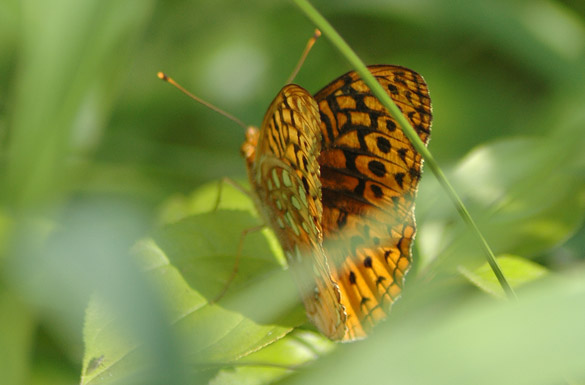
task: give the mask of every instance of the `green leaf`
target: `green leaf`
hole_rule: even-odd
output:
[[[497,262],[506,276],[511,286],[515,288],[531,282],[544,276],[549,272],[546,268],[527,259],[511,255],[502,255],[497,258]],[[485,263],[474,271],[470,271],[461,266],[459,270],[471,283],[487,293],[496,297],[505,298],[505,294],[498,282],[493,272],[487,263]]]
[[[191,215],[205,213],[212,211],[219,195],[219,201],[218,210],[224,209],[233,210],[244,210],[255,216],[256,212],[252,200],[241,191],[235,188],[231,184],[221,181],[216,181],[201,186],[187,196],[180,194],[176,194],[166,200],[160,209],[158,217],[160,224],[165,224],[172,223]],[[235,181],[245,189],[249,189],[247,183],[242,183]]]
[[[223,369],[210,381],[210,385],[238,384],[243,385],[257,385],[271,383],[293,372],[300,366],[334,350],[335,344],[319,333],[307,331],[297,330],[278,341],[257,352],[253,353],[239,361],[233,368]]]
[[[533,385],[560,384],[571,378],[584,379],[583,360],[585,353],[585,276],[582,269],[559,279],[543,279],[522,290],[519,301],[494,301],[484,296],[476,296],[467,302],[454,304],[447,288],[434,290],[440,295],[412,300],[414,295],[404,296],[399,303],[408,305],[409,309],[398,317],[393,316],[376,328],[369,338],[359,343],[340,347],[330,359],[324,359],[286,379],[283,384],[316,384],[323,383],[341,385],[370,384],[500,384]]]
[[[234,257],[238,246],[238,242],[244,230],[257,226],[261,223],[253,203],[249,196],[229,183],[217,181],[203,185],[195,190],[188,196],[177,194],[167,199],[161,208],[158,217],[161,225],[174,223],[193,215],[199,214],[220,215],[222,210],[238,210],[246,212],[250,217],[241,223],[234,222],[228,213],[226,222],[217,226],[218,234],[211,234],[211,229],[204,225],[202,230],[194,228],[179,230],[182,226],[190,226],[189,221],[167,233],[172,238],[177,237],[180,231],[206,231],[206,239],[215,238],[210,243],[214,242],[219,245],[226,245],[226,241],[232,244],[232,248],[226,250],[228,255],[220,258]],[[266,228],[261,231],[262,237],[268,242],[272,256],[284,266],[286,262],[280,246],[272,231]],[[248,247],[260,238],[252,232],[247,237],[244,247]],[[173,250],[174,245],[183,244],[173,239],[167,243],[169,250]],[[201,246],[197,244],[188,244],[184,247],[193,250]],[[188,234],[184,239],[187,244],[193,241]],[[237,230],[228,233],[225,224],[230,223],[229,228]],[[219,195],[219,204],[214,213],[214,207]],[[247,184],[242,184],[241,189],[248,189]],[[172,254],[181,259],[181,254]],[[162,229],[161,234],[167,230]],[[246,254],[245,248],[242,254]]]
[[[565,240],[580,226],[585,216],[585,202],[581,197],[585,190],[582,178],[576,177],[582,168],[579,162],[580,153],[576,152],[561,153],[566,144],[552,138],[516,138],[502,141],[479,147],[462,160],[453,173],[454,184],[475,218],[481,230],[496,254],[538,255]],[[457,266],[463,263],[477,266],[483,262],[483,253],[477,241],[466,230],[437,184],[432,178],[423,178],[417,204],[417,214],[419,221],[419,244],[424,264],[428,264],[440,256],[444,267]]]
[[[190,367],[203,368],[209,365],[234,361],[264,346],[281,338],[290,331],[292,327],[273,324],[260,324],[240,313],[224,308],[221,304],[210,305],[205,297],[191,287],[175,266],[170,265],[167,256],[152,240],[144,240],[136,246],[137,256],[146,272],[168,305],[168,316],[174,331]],[[147,358],[140,349],[140,341],[133,341],[117,321],[116,316],[109,311],[108,306],[97,299],[88,307],[84,335],[86,349],[83,368],[82,384],[100,384],[112,375],[118,379],[139,372],[142,365],[148,365]],[[201,267],[201,274],[196,271],[190,277],[197,279],[205,276],[206,267]],[[201,234],[194,233],[192,237],[201,241]],[[272,261],[271,268],[279,268],[278,264]],[[200,268],[196,265],[191,265],[195,271]],[[190,223],[196,222],[196,218],[191,218]],[[213,286],[220,287],[220,282]]]
[[[167,226],[155,235],[156,242],[169,258],[171,263],[181,271],[189,284],[208,298],[212,299],[220,293],[233,270],[239,241],[243,230],[258,225],[257,220],[244,211],[229,210],[210,214],[203,214],[186,218],[172,225]],[[269,245],[263,238],[263,233],[258,232],[249,234],[245,237],[241,256],[240,270],[235,278],[234,288],[239,287],[241,282],[246,281],[253,275],[261,275],[280,267],[274,258]]]
[[[250,233],[244,238],[238,271],[224,296],[214,305],[209,304],[224,288],[233,270],[238,247],[243,230],[258,225],[258,219],[247,210],[222,210],[187,216],[163,227],[154,234],[153,238],[140,241],[134,248],[134,257],[166,304],[168,318],[187,366],[200,375],[209,376],[224,365],[229,366],[252,354],[266,363],[266,367],[237,371],[237,376],[249,376],[251,371],[263,378],[275,378],[283,374],[283,369],[274,370],[274,365],[296,366],[316,357],[315,354],[307,355],[307,344],[300,344],[299,336],[275,346],[271,345],[285,336],[295,327],[306,321],[296,289],[288,272],[284,272],[280,262],[281,252],[275,245],[272,233],[266,230]],[[148,364],[148,355],[141,347],[141,342],[133,339],[106,304],[97,297],[88,308],[84,333],[86,348],[83,365],[82,384],[101,384],[110,379],[130,378],[139,374],[142,366]],[[196,192],[191,198],[195,201],[203,201]],[[203,189],[202,196],[207,197],[210,190]],[[318,345],[324,345],[322,338],[317,338]],[[217,377],[230,376],[227,371]],[[236,199],[243,200],[242,196],[235,194]],[[304,337],[311,342],[316,338]],[[259,353],[269,348],[267,353]]]

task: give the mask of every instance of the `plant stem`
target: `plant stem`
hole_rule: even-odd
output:
[[[461,217],[478,239],[486,254],[487,261],[497,278],[499,283],[509,299],[516,299],[515,293],[504,276],[486,239],[482,234],[460,198],[446,177],[430,152],[418,136],[413,128],[380,84],[368,70],[362,61],[324,17],[306,0],[293,0],[297,5],[315,24],[322,32],[346,58],[356,70],[362,79],[370,88],[375,95],[398,123],[416,150],[422,155],[455,206]]]

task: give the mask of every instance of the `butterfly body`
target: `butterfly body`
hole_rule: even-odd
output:
[[[334,340],[350,341],[364,337],[372,326],[385,316],[390,306],[399,296],[411,258],[411,242],[415,234],[414,200],[423,161],[394,121],[354,71],[337,79],[313,96],[301,87],[293,84],[284,87],[270,105],[260,129],[249,127],[242,149],[256,205],[265,222],[275,233],[282,247],[301,293],[308,317],[325,335]],[[430,133],[431,108],[426,85],[419,75],[410,70],[395,66],[370,66],[370,70],[379,80],[426,144]]]

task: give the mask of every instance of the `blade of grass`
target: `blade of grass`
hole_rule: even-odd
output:
[[[417,151],[422,155],[455,206],[461,217],[478,239],[486,254],[487,261],[509,299],[516,299],[516,295],[503,274],[488,243],[456,192],[449,182],[432,155],[420,139],[412,127],[380,84],[368,70],[363,62],[331,25],[307,0],[293,0],[296,4],[349,61],[359,74],[362,79],[370,88],[374,94],[396,120]]]

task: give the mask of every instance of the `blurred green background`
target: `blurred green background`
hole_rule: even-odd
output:
[[[84,350],[82,331],[87,303],[94,290],[102,290],[139,336],[149,336],[161,372],[180,372],[179,355],[168,341],[159,298],[134,262],[124,257],[136,241],[159,228],[162,208],[170,198],[181,199],[204,183],[226,177],[245,179],[245,166],[238,152],[244,135],[240,127],[190,100],[155,77],[162,69],[194,93],[237,116],[247,124],[260,125],[266,109],[294,67],[315,26],[290,1],[78,0],[0,0],[0,361],[0,384],[79,384]],[[400,64],[421,73],[429,85],[435,114],[430,149],[450,177],[498,254],[513,254],[536,262],[557,275],[582,270],[585,242],[583,223],[585,199],[585,4],[580,0],[415,0],[317,1],[313,2],[367,64]],[[425,282],[437,276],[450,278],[480,266],[482,253],[427,169],[417,204],[419,229],[414,276]],[[325,38],[319,39],[295,81],[313,93],[352,68]],[[473,287],[449,286],[480,296]],[[582,329],[574,340],[585,343]]]

